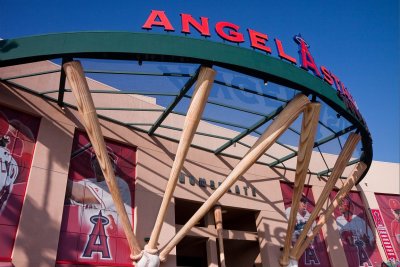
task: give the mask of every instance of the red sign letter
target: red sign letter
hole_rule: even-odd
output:
[[[266,46],[266,41],[268,41],[268,36],[265,34],[255,31],[251,29],[248,29],[251,45],[251,47],[267,52],[267,53],[271,53],[271,48]]]
[[[238,32],[239,26],[236,25],[228,22],[218,22],[215,27],[215,29],[217,33],[220,37],[224,39],[232,42],[239,43],[244,42],[244,38],[242,34]],[[229,34],[226,34],[224,31],[225,28],[231,29],[229,31]]]
[[[332,77],[328,69],[325,68],[327,67],[322,66],[320,67],[322,72],[324,76],[324,79],[328,84],[333,85],[334,82]]]
[[[282,45],[281,41],[279,39],[275,38],[275,42],[277,47],[279,57],[288,61],[294,64],[298,63],[297,62],[296,59],[290,56],[285,53],[283,48]]]
[[[208,18],[204,17],[200,17],[201,21],[201,23],[197,22],[190,14],[183,14],[182,12],[181,16],[182,26],[182,33],[186,33],[190,34],[191,33],[189,27],[189,25],[191,25],[203,36],[210,36],[209,26],[208,22]]]
[[[317,66],[316,65],[312,56],[308,49],[308,47],[307,45],[301,37],[297,36],[295,36],[295,42],[299,44],[300,48],[299,52],[301,60],[301,67],[306,70],[312,70],[315,75],[319,77],[321,77],[321,75]]]
[[[164,30],[167,31],[174,31],[174,29],[171,24],[166,15],[164,11],[152,10],[151,13],[148,18],[144,25],[142,27],[143,29],[147,29],[148,30],[152,29],[152,26],[157,26],[164,27]]]

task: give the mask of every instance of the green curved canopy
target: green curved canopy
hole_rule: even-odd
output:
[[[34,36],[5,40],[0,41],[0,67],[5,67],[20,64],[46,60],[58,59],[69,60],[75,58],[106,59],[164,62],[186,63],[217,66],[301,91],[314,98],[319,98],[335,111],[352,124],[351,129],[361,132],[363,156],[359,158],[369,166],[372,161],[372,142],[369,131],[364,121],[360,121],[347,107],[338,95],[336,90],[319,78],[296,66],[280,59],[248,49],[226,44],[200,39],[164,34],[134,33],[126,32],[76,32],[74,33],[63,33]],[[276,159],[275,164],[283,162],[285,158]],[[316,142],[317,146],[324,140],[320,140]],[[60,88],[60,95],[65,88]]]

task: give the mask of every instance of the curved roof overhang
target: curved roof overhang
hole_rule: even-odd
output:
[[[336,90],[319,78],[294,65],[274,57],[239,47],[205,40],[162,34],[135,33],[125,32],[78,32],[74,33],[61,33],[27,37],[0,41],[0,68],[15,65],[46,60],[59,59],[85,58],[167,62],[199,64],[209,66],[217,66],[298,90],[309,96],[320,99],[336,112],[352,124],[351,128],[360,133],[362,138],[362,155],[360,159],[369,167],[372,161],[372,140],[368,128],[363,120],[359,119],[352,111],[348,109]],[[284,158],[276,162],[285,160]]]

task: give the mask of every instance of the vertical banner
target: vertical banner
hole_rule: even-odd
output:
[[[389,236],[389,234],[380,211],[379,209],[371,209],[371,213],[377,230],[379,236],[382,243],[385,254],[388,260],[392,262],[396,262],[398,259],[393,245]]]
[[[86,134],[77,131],[74,137],[63,215],[57,259],[58,264],[88,264],[106,266],[132,266],[132,262],[129,258],[130,250],[123,229],[118,217],[113,200],[90,142]],[[130,147],[106,140],[108,154],[114,169],[121,196],[133,228],[134,222],[134,197],[136,154],[135,148]]]
[[[20,216],[31,166],[40,120],[32,116],[4,107],[0,107],[0,261],[11,261],[11,257]]]
[[[322,231],[316,236],[314,240],[306,250],[299,260],[299,267],[310,266],[318,266],[329,267],[331,266],[330,262],[323,236]],[[315,206],[315,203],[312,192],[311,187],[305,186],[304,188],[302,197],[298,207],[295,207],[298,211],[296,219],[296,223],[294,232],[292,238],[292,244],[294,244],[299,236],[309,218],[311,213]],[[285,209],[285,213],[288,220],[291,210],[292,200],[293,188],[292,184],[281,183],[281,187]],[[316,225],[316,221],[313,225],[313,227]]]
[[[339,204],[334,213],[337,227],[340,233],[340,236],[348,263],[350,267],[380,266],[382,259],[376,245],[376,241],[371,227],[366,216],[364,204],[363,203],[359,192],[350,192]],[[332,192],[330,198],[332,199],[336,196],[337,192]]]
[[[375,194],[380,210],[382,217],[390,238],[395,250],[397,256],[397,260],[399,260],[400,254],[400,195],[380,194]]]

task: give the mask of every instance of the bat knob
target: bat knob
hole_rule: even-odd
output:
[[[298,261],[293,259],[290,259],[288,267],[298,267]]]
[[[143,255],[139,261],[137,262],[135,266],[138,267],[158,267],[160,264],[160,260],[158,255],[156,254],[151,254],[145,251],[144,250]]]

